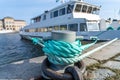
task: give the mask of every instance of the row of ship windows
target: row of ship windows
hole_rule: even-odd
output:
[[[101,9],[94,7],[85,5],[77,4],[75,10],[75,12],[82,12],[86,13],[99,14],[99,10]]]
[[[68,7],[67,8],[63,8],[59,10],[57,10],[53,12],[51,12],[50,17],[51,18],[64,15],[67,13],[68,14],[72,12],[73,10],[74,5],[68,5]]]
[[[69,24],[67,28],[67,25],[54,26],[42,28],[30,29],[25,29],[25,32],[49,32],[53,30],[67,30],[74,31],[78,31],[78,24]],[[87,27],[85,23],[81,23],[80,26],[79,31],[87,31]]]
[[[99,10],[101,10],[99,8],[85,5],[77,4],[76,4],[74,12],[81,12],[95,14],[99,14]],[[74,6],[75,5],[68,5],[68,6],[52,12],[50,14],[50,18],[53,18],[67,14],[72,13]],[[35,18],[32,20],[35,22],[40,22],[41,18],[41,16],[39,16]],[[42,20],[46,20],[47,16],[48,15],[44,14]],[[48,13],[50,11],[45,11],[45,13]]]
[[[50,18],[54,18],[60,16],[67,14],[72,13],[74,5],[68,5],[67,8],[63,8],[52,12],[50,14]],[[39,22],[41,20],[41,16],[37,17],[33,19],[35,23],[36,22]],[[47,17],[45,13],[43,16],[43,20],[46,20],[46,16]],[[45,11],[46,14],[48,11]]]

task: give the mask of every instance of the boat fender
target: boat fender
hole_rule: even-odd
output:
[[[115,30],[114,29],[113,27],[109,27],[108,26],[107,31],[111,30]]]
[[[118,27],[117,30],[120,30],[120,27]]]
[[[72,74],[73,80],[83,80],[83,76],[81,71],[78,67],[74,66],[70,66],[65,69],[65,73],[69,73]]]
[[[68,73],[69,71],[66,73],[67,72],[61,73],[59,73],[49,68],[50,64],[50,61],[49,63],[48,58],[46,58],[43,62],[41,66],[42,74],[45,74],[43,75],[42,76],[47,79],[61,80],[73,80],[73,77],[71,73]],[[81,74],[83,71],[84,73],[84,69],[85,69],[83,64],[84,63],[80,61],[80,62],[75,64],[76,67],[78,67],[78,68]],[[77,75],[78,72],[75,71]],[[81,68],[80,66],[81,64]],[[75,68],[75,69],[76,69],[77,68]],[[68,68],[68,70],[69,70],[69,69]],[[82,72],[81,71],[82,69]],[[78,78],[78,80],[79,80],[79,79]]]

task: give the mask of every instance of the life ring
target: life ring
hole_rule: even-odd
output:
[[[49,68],[50,64],[50,61],[49,63],[48,58],[46,58],[43,62],[41,66],[42,74],[44,74],[43,77],[44,77],[44,75],[46,76],[51,79],[57,80],[83,80],[82,77],[82,73],[83,73],[85,69],[85,65],[84,65],[83,61],[81,61],[77,63],[75,63],[75,66],[66,68],[64,73],[59,73],[55,71],[53,71],[53,70]],[[74,76],[74,74],[76,75],[78,75],[76,79]],[[80,73],[81,74],[78,74],[76,73]],[[74,70],[72,71],[69,70]],[[73,75],[73,71],[74,73]],[[79,71],[80,72],[78,72],[78,71]],[[80,79],[78,79],[78,78],[79,78]]]

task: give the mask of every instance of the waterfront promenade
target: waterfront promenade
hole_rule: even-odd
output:
[[[118,40],[116,41],[104,48],[96,52],[88,57],[84,59],[85,65],[86,63],[87,69],[85,75],[86,80],[120,80],[120,51],[119,46],[120,48],[120,40]],[[13,79],[28,80],[32,80],[32,79],[40,76],[41,74],[41,68],[40,70],[41,63],[45,57],[46,56],[40,56],[42,57],[38,57],[30,59],[22,60],[23,61],[16,62],[9,64],[1,66],[0,67],[0,80],[5,79]],[[83,52],[86,53],[88,51],[93,49],[106,43],[107,42],[100,42],[102,43],[98,43],[93,46],[85,51]]]

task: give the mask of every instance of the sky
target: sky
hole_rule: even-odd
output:
[[[13,17],[14,19],[19,20],[25,20],[27,23],[28,24],[30,23],[30,19],[41,14],[42,13],[46,10],[49,10],[63,3],[59,2],[56,3],[56,0],[0,0],[0,19],[2,19],[7,16]],[[100,17],[106,19],[111,18],[115,18],[120,19],[120,0],[83,0],[86,2],[91,3],[96,5],[101,6]],[[65,0],[68,1],[70,0]]]

